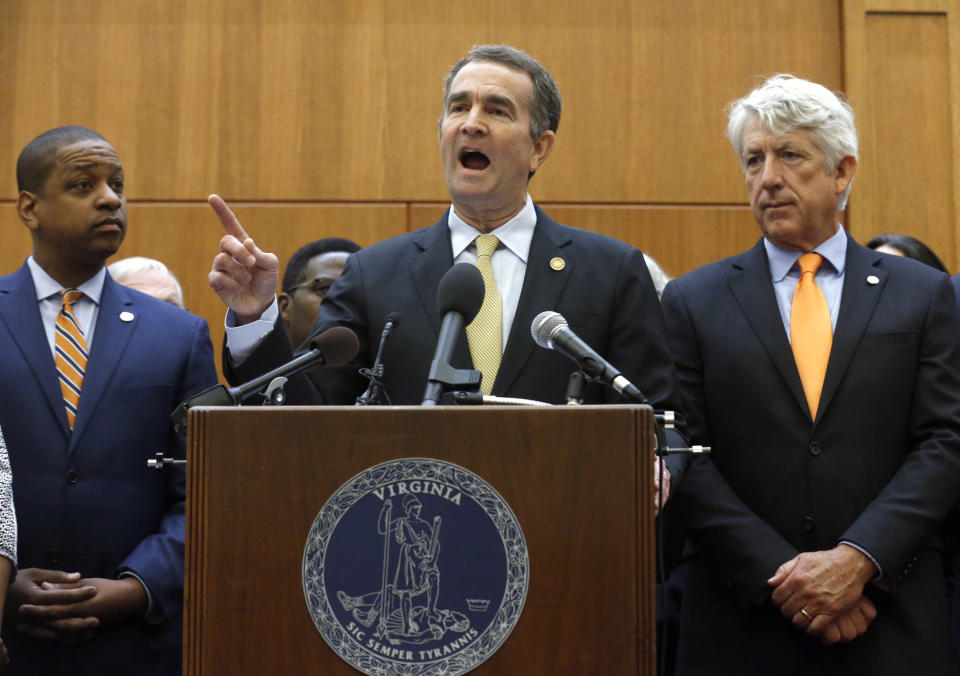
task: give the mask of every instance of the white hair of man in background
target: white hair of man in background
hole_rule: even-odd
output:
[[[661,266],[648,254],[644,253],[643,256],[654,284],[658,297],[662,297],[664,288],[671,278]]]
[[[111,276],[119,283],[152,296],[181,308],[185,308],[181,285],[165,264],[160,261],[145,257],[136,256],[116,261],[107,266]]]

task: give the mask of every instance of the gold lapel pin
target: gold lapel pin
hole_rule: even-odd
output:
[[[563,258],[559,257],[554,257],[550,260],[549,264],[552,269],[556,271],[562,271],[565,267],[565,262]]]

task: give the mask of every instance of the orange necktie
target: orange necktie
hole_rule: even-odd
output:
[[[815,282],[815,274],[823,260],[821,254],[812,253],[802,255],[798,260],[801,270],[801,278],[797,285],[792,303],[791,322],[791,345],[812,418],[816,416],[832,344],[832,331],[830,313],[825,297]]]
[[[74,316],[72,306],[85,294],[77,289],[67,289],[62,292],[62,305],[56,321],[55,336],[55,360],[69,425],[73,429],[77,412],[82,385],[87,362],[87,350],[83,331]]]

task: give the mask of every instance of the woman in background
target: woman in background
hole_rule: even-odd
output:
[[[884,234],[875,237],[865,244],[869,248],[884,253],[906,257],[916,260],[941,271],[947,272],[946,268],[936,254],[926,245],[918,239],[906,235]]]

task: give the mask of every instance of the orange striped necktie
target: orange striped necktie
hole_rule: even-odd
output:
[[[820,254],[810,253],[800,256],[798,263],[801,269],[801,276],[794,293],[791,315],[791,344],[812,419],[816,417],[832,344],[832,329],[830,313],[825,297],[815,281],[815,275],[823,260]]]
[[[57,316],[55,331],[55,360],[69,425],[72,431],[75,421],[88,357],[84,333],[73,313],[73,305],[84,295],[82,291],[74,288],[62,291],[61,309]]]
[[[484,282],[485,294],[480,310],[474,319],[466,328],[469,346],[474,365],[482,374],[481,393],[490,394],[501,362],[503,333],[502,324],[502,298],[494,276],[492,265],[492,255],[498,247],[500,242],[496,235],[487,234],[476,237],[477,265]]]

